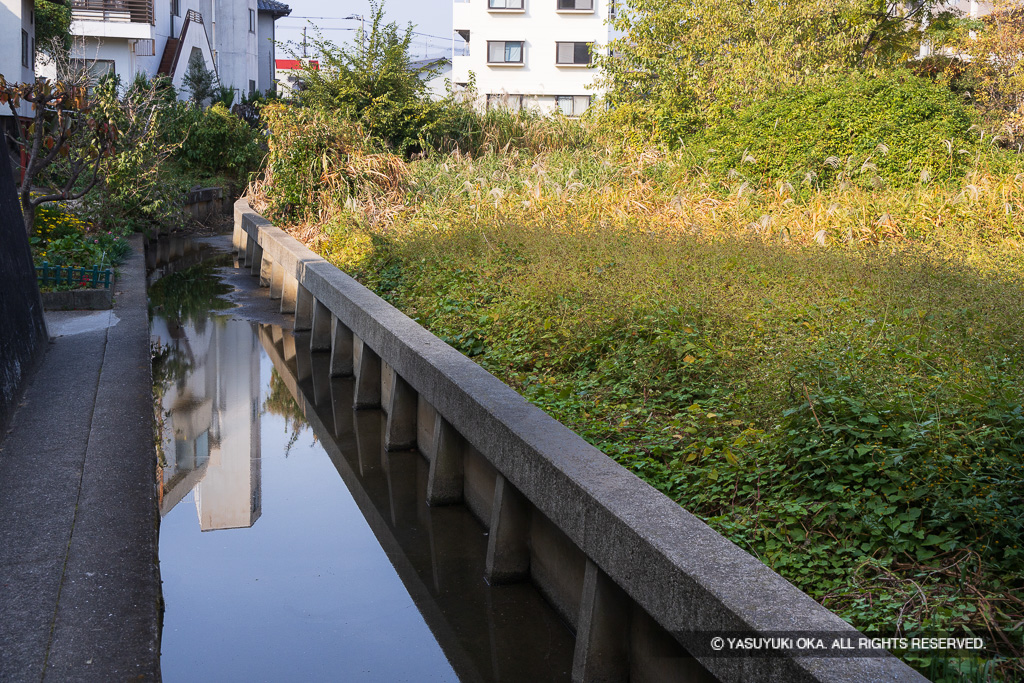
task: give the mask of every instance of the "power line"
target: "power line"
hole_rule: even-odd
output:
[[[312,16],[288,15],[288,19],[299,19],[346,20],[344,17]],[[436,38],[443,40],[451,40],[451,37],[440,36],[419,32],[415,30],[411,32],[415,35]],[[315,27],[322,30],[357,30],[352,28],[330,27]],[[301,26],[278,23],[275,25],[287,28],[301,28]]]

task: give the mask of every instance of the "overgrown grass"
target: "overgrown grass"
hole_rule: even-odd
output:
[[[982,149],[964,181],[945,185],[922,182],[900,190],[778,185],[734,173],[709,174],[687,152],[616,152],[598,147],[586,130],[588,145],[577,151],[556,147],[540,154],[523,144],[473,158],[456,154],[412,163],[390,182],[363,186],[341,205],[320,207],[324,223],[295,230],[315,248],[603,450],[859,628],[895,636],[970,629],[992,646],[985,659],[905,657],[934,679],[1019,677],[1024,596],[1021,480],[1024,473],[1024,295],[1024,185],[1017,159]]]

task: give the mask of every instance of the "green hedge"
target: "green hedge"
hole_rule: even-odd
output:
[[[690,145],[710,171],[726,174],[733,168],[748,179],[785,180],[795,184],[806,182],[824,186],[843,179],[858,184],[877,184],[879,179],[888,184],[907,185],[926,179],[945,180],[960,177],[971,160],[977,137],[970,129],[976,120],[975,112],[946,87],[903,71],[877,78],[855,75],[822,84],[785,90],[718,120],[691,140]]]

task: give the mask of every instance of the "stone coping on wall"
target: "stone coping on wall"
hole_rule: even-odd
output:
[[[298,285],[297,305],[329,310],[332,322],[340,323],[399,376],[499,472],[503,479],[565,534],[595,566],[693,654],[720,681],[925,681],[923,677],[891,655],[868,657],[727,657],[693,647],[710,633],[763,635],[823,633],[856,640],[862,634],[762,563],[523,398],[518,393],[251,209],[246,199],[235,202],[235,243],[254,259],[253,272],[274,289],[289,289],[277,281],[280,276]],[[309,309],[297,314],[309,318]]]

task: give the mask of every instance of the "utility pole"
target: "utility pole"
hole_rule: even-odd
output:
[[[356,19],[360,20],[361,27],[360,30],[360,54],[361,58],[365,59],[365,17],[360,14],[353,14],[343,18],[347,20],[352,20]]]

